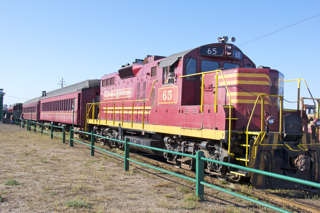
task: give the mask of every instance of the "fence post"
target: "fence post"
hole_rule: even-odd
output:
[[[31,123],[29,119],[28,122],[28,131],[31,131]]]
[[[204,181],[204,161],[200,159],[202,158],[200,157],[204,157],[204,152],[202,151],[197,151],[196,156],[196,196],[203,200],[204,196],[204,184],[203,186],[200,182]]]
[[[94,147],[93,147],[95,142],[95,138],[93,134],[94,134],[94,130],[92,130],[91,133],[91,156],[94,156]]]
[[[73,129],[74,128],[70,127],[70,142],[69,143],[70,147],[73,147]]]
[[[43,134],[43,123],[41,123],[41,134]]]
[[[124,169],[125,171],[129,171],[129,163],[128,159],[129,157],[130,147],[128,143],[129,142],[129,138],[125,138],[124,149]]]
[[[63,126],[62,131],[63,131],[62,136],[62,143],[65,143],[65,126]]]
[[[36,131],[36,120],[34,123],[34,134]]]
[[[50,128],[51,126],[51,131],[50,136],[52,140],[53,136],[53,125],[51,124]]]

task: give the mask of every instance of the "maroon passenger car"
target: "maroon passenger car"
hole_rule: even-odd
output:
[[[85,126],[85,108],[87,103],[94,101],[99,101],[100,85],[100,80],[96,79],[92,80],[88,80],[78,83],[59,89],[47,93],[43,91],[43,95],[40,99],[40,121],[48,121],[52,122],[56,124],[72,124],[74,118],[74,126]],[[74,104],[74,117],[72,107]]]
[[[23,103],[23,118],[25,119],[38,121],[40,116],[40,97],[39,97],[27,101]]]

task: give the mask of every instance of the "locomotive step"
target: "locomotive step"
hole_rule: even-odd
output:
[[[182,163],[187,163],[185,162],[190,161],[193,159],[189,157],[185,157],[183,158],[177,159],[177,161],[180,161]]]

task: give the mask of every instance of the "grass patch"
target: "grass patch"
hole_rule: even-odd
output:
[[[224,180],[221,180],[220,183],[224,185],[228,184],[228,182]]]
[[[73,207],[80,208],[87,207],[88,204],[83,200],[69,200],[71,201],[66,201],[65,203],[66,207]]]
[[[200,200],[196,195],[192,194],[189,194],[185,196],[183,200],[185,202],[185,206],[184,204],[183,208],[190,209],[195,209],[198,205],[199,200]]]
[[[0,203],[2,203],[4,199],[0,196]]]
[[[6,182],[5,181],[5,185],[21,185],[21,183],[20,183],[15,180],[11,180]]]
[[[178,186],[177,189],[179,192],[186,194],[188,194],[192,192],[192,189],[190,187],[182,186]]]
[[[57,195],[59,194],[55,192],[51,192],[53,193],[50,193],[50,195]]]
[[[166,194],[165,197],[168,198],[174,198],[174,196],[170,194]]]

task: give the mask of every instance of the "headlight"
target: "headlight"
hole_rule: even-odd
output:
[[[269,116],[266,120],[269,125],[270,125],[274,124],[275,120],[276,119],[272,116]]]
[[[315,119],[314,121],[314,125],[318,127],[320,126],[320,119]]]
[[[229,45],[226,46],[227,50],[231,50],[231,46]]]

